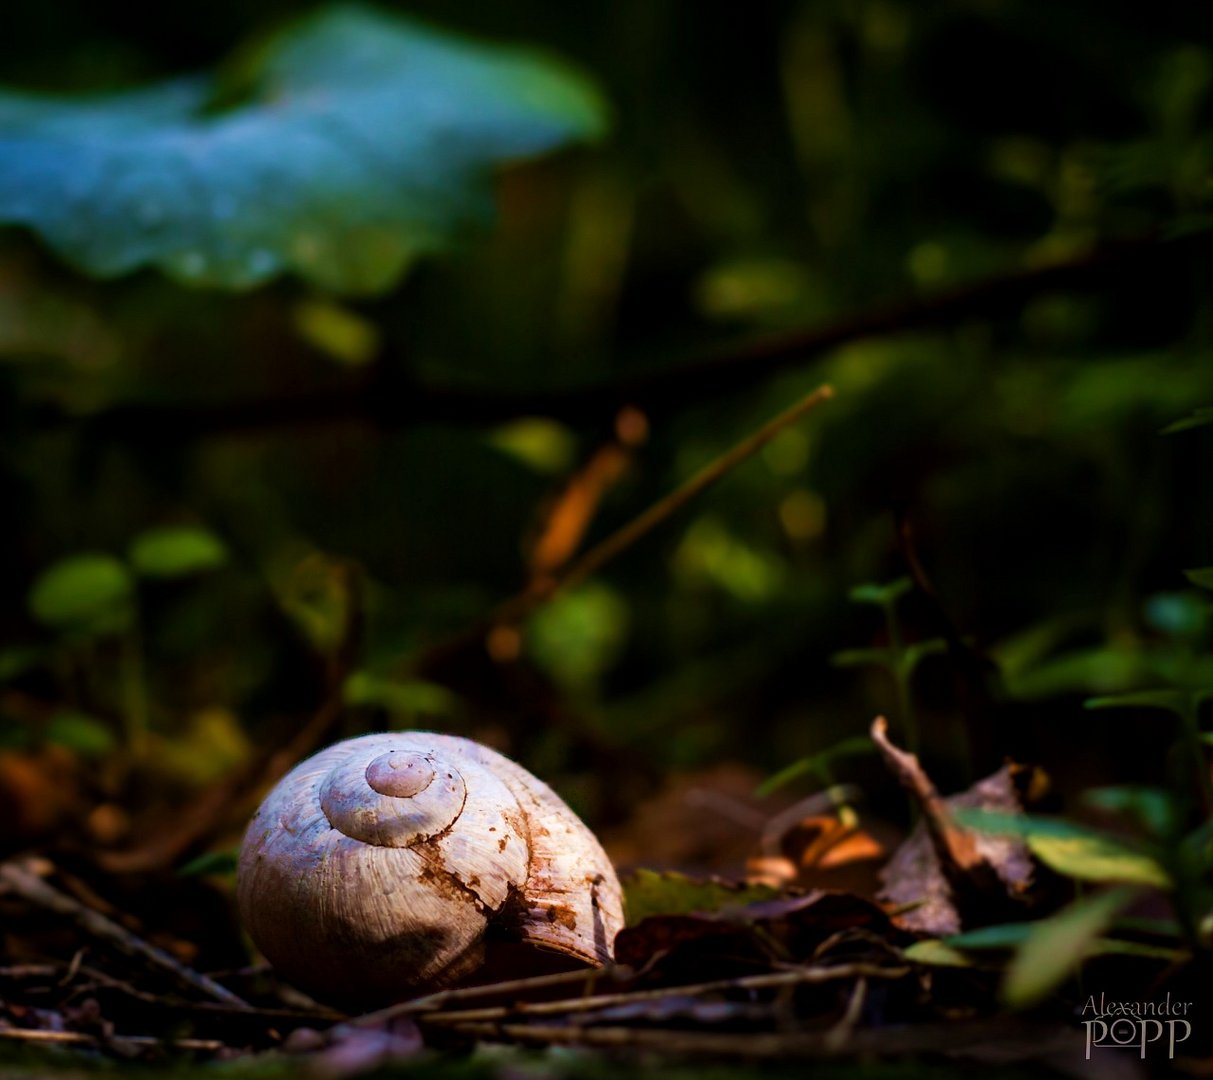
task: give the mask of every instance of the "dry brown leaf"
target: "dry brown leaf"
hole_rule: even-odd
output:
[[[878,872],[897,836],[891,829],[855,820],[846,821],[834,814],[810,814],[781,829],[777,835],[764,837],[764,854],[746,860],[746,877],[749,881],[777,887],[791,885],[806,889],[819,888],[875,896],[878,886]]]
[[[978,809],[1008,813],[1023,813],[1023,792],[1039,773],[1010,763],[962,793],[943,799],[915,757],[891,745],[882,717],[873,726],[873,736],[893,770],[918,803],[922,817],[904,843],[896,850],[882,871],[879,900],[899,910],[893,920],[907,930],[939,937],[957,933],[971,924],[994,921],[1004,916],[1008,907],[1023,902],[1033,882],[1035,865],[1023,840],[1017,837],[978,832],[957,826],[952,813],[956,809]]]
[[[629,452],[614,441],[599,448],[583,466],[570,477],[564,489],[545,511],[544,517],[529,553],[530,572],[535,578],[550,575],[566,563],[576,552],[596,513],[603,496],[622,476],[630,460]]]
[[[533,538],[527,543],[529,572],[533,583],[544,580],[565,565],[577,551],[607,492],[620,480],[630,465],[634,451],[647,439],[648,419],[639,409],[629,406],[620,410],[615,419],[613,438],[602,445],[569,477],[562,491],[544,508]]]

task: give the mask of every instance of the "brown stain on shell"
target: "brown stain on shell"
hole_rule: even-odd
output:
[[[461,879],[445,865],[440,854],[431,845],[422,845],[412,849],[424,859],[417,876],[418,881],[452,899],[471,904],[486,917],[493,914],[492,910],[487,906],[473,887],[479,883],[478,875],[466,882]]]
[[[574,932],[577,928],[577,917],[575,912],[570,908],[558,906],[549,906],[546,912],[546,918],[549,923],[557,923]]]

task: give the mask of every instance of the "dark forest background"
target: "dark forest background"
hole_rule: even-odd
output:
[[[877,711],[904,726],[906,702],[879,661],[891,642],[880,608],[850,598],[861,584],[912,580],[895,605],[902,644],[925,644],[908,699],[922,729],[922,752],[944,788],[961,786],[1010,755],[1043,763],[1068,799],[1088,784],[1165,781],[1172,722],[1158,712],[1083,710],[1090,695],[1210,683],[1208,598],[1183,572],[1213,563],[1213,430],[1162,431],[1213,402],[1213,301],[1208,244],[1213,107],[1213,11],[1191,4],[861,1],[853,3],[408,4],[407,11],[477,37],[536,45],[569,59],[598,82],[614,114],[607,139],[500,171],[496,226],[452,254],[421,260],[398,286],[377,297],[332,297],[288,277],[244,293],[191,289],[149,270],[102,282],[76,274],[20,229],[0,236],[0,475],[7,522],[0,534],[0,785],[6,846],[67,842],[121,852],[141,849],[145,825],[220,784],[322,715],[324,737],[409,725],[461,732],[497,744],[554,783],[595,826],[620,828],[669,775],[741,762],[761,777],[864,732]],[[18,2],[5,5],[0,83],[35,90],[91,93],[210,67],[239,43],[307,10],[300,4],[181,3],[152,14],[117,4]],[[537,573],[536,537],[568,479],[606,450],[623,463],[587,522],[589,543],[619,526],[820,382],[837,396],[579,587],[551,599],[516,629],[487,630],[484,620]],[[900,795],[871,756],[834,765],[879,807],[901,814]],[[238,822],[228,832],[179,843],[169,863],[233,844]]]

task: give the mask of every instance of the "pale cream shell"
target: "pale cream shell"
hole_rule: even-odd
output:
[[[611,960],[614,937],[623,924],[621,893],[613,868],[592,833],[546,785],[507,758],[470,740],[432,733],[408,732],[365,736],[334,745],[300,764],[273,789],[248,827],[240,857],[237,896],[242,919],[253,941],[286,979],[326,999],[392,999],[457,981],[481,963],[486,931],[554,950],[595,965]],[[389,753],[435,775],[413,797],[396,798],[374,790],[367,781],[368,766],[381,771]]]

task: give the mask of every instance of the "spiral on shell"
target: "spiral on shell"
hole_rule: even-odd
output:
[[[333,745],[295,767],[269,794],[248,827],[239,860],[237,898],[243,923],[258,948],[286,979],[324,999],[386,1000],[456,982],[480,966],[488,937],[538,946],[593,965],[610,961],[615,934],[623,925],[621,892],[614,870],[594,836],[547,785],[504,756],[470,740],[431,733],[409,732],[364,736]]]

